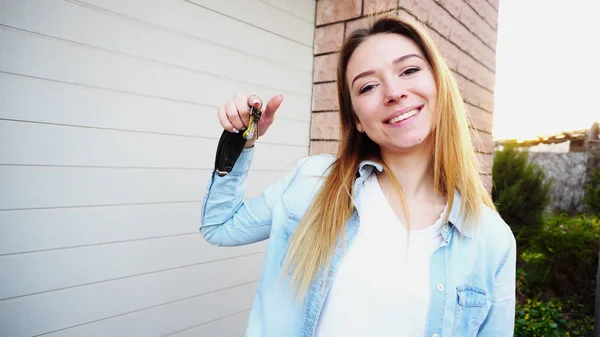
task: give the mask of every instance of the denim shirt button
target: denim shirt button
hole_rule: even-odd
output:
[[[442,284],[438,284],[436,288],[437,288],[437,290],[441,292],[442,291],[444,291],[444,285]]]
[[[436,333],[435,333],[431,336],[434,337],[440,337],[440,335]]]
[[[443,232],[448,232],[449,228],[448,224],[444,224],[442,228]]]

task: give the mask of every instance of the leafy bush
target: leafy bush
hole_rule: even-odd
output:
[[[545,215],[543,226],[530,237],[528,247],[521,252],[520,258],[524,262],[523,269],[527,276],[527,282],[531,295],[536,296],[543,293],[546,298],[557,296],[562,298],[575,297],[582,299],[582,303],[586,313],[593,314],[596,275],[600,245],[600,219],[584,215],[572,216],[562,215]]]
[[[545,182],[545,172],[537,165],[528,161],[528,153],[509,146],[500,151],[496,151],[493,166],[493,182],[492,197],[502,218],[510,225],[518,240],[522,240],[527,236],[526,231],[540,226],[543,212],[549,201],[549,190],[552,182]]]
[[[590,212],[594,214],[600,215],[600,170],[593,170],[591,178],[589,184],[587,185],[586,192],[584,198],[584,202]]]
[[[561,314],[562,307],[560,302],[556,300],[551,300],[547,302],[536,300],[527,299],[523,305],[518,304],[516,309],[515,326],[515,337],[563,337],[570,336],[565,332],[564,328],[566,321]]]
[[[566,320],[565,328],[572,337],[591,337],[594,329],[594,315],[590,312],[589,308],[585,308],[583,302],[580,298],[572,297],[562,301],[563,306],[562,307],[563,316]]]

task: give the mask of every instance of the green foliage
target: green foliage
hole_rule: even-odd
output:
[[[545,302],[537,300],[527,299],[524,304],[517,304],[515,322],[515,337],[566,337],[570,335],[564,329],[566,321],[561,314],[562,307],[560,301],[556,300],[552,300]]]
[[[492,197],[502,218],[509,224],[518,239],[527,235],[526,231],[540,227],[543,212],[549,201],[549,190],[552,182],[545,182],[545,172],[537,165],[528,161],[528,152],[522,152],[513,147],[507,147],[503,150],[495,152],[493,168],[493,182]]]
[[[593,170],[591,178],[589,183],[587,186],[584,198],[584,203],[592,214],[600,215],[600,170]]]
[[[545,215],[543,226],[533,233],[529,240],[528,247],[523,249],[520,256],[527,279],[529,291],[534,297],[542,293],[549,297],[557,296],[562,298],[573,297],[581,298],[583,306],[589,314],[593,314],[596,275],[600,245],[600,219],[585,215],[573,216],[562,215]]]
[[[562,301],[563,304],[562,309],[563,315],[566,319],[566,331],[568,331],[572,337],[591,337],[594,329],[594,317],[589,308],[585,308],[583,302],[580,298],[571,297]]]

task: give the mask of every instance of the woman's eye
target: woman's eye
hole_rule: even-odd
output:
[[[371,90],[377,86],[373,84],[369,85],[368,85],[360,89],[359,94],[362,94],[367,92]]]
[[[405,75],[410,75],[415,73],[421,70],[419,69],[421,68],[414,67],[413,68],[409,68],[405,70],[405,71],[400,74],[400,76]]]

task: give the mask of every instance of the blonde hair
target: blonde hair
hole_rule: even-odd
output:
[[[365,134],[357,132],[346,74],[348,63],[353,53],[361,43],[371,36],[378,34],[400,34],[412,40],[418,45],[432,69],[438,91],[436,104],[438,112],[436,126],[431,135],[434,142],[433,161],[434,183],[436,191],[448,199],[448,209],[452,208],[454,201],[454,190],[458,190],[462,198],[461,212],[464,216],[465,224],[473,223],[479,215],[483,204],[495,210],[490,196],[480,177],[476,154],[470,136],[465,105],[460,94],[456,81],[433,41],[419,23],[395,17],[378,18],[369,28],[355,30],[346,40],[340,50],[337,74],[337,90],[339,103],[340,129],[340,141],[338,155],[313,202],[304,215],[290,241],[283,269],[290,272],[292,286],[298,291],[299,299],[303,299],[319,272],[325,273],[322,279],[324,287],[337,240],[343,240],[347,222],[353,214],[353,187],[360,164],[365,159],[376,160],[384,166],[384,174],[391,171],[381,159],[379,146]],[[394,174],[386,174],[398,190],[402,204],[405,205],[401,187]],[[444,223],[448,220],[448,211]]]

